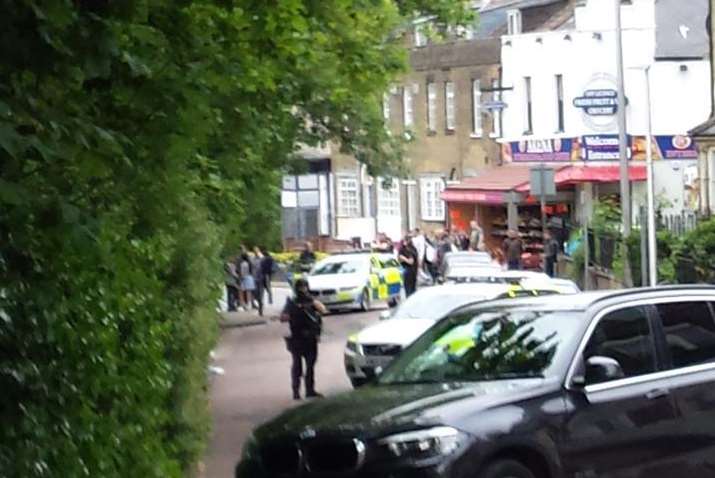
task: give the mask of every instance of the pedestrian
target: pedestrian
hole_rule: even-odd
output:
[[[240,257],[238,269],[239,277],[240,281],[239,284],[241,295],[241,305],[247,310],[253,305],[253,294],[255,290],[255,280],[253,276],[253,268],[250,257],[246,251]]]
[[[235,262],[233,258],[231,258],[224,264],[225,278],[225,283],[227,294],[227,308],[228,312],[232,312],[236,311],[239,300],[238,275],[237,274]]]
[[[298,265],[300,269],[300,272],[308,272],[312,268],[315,263],[315,252],[313,252],[313,246],[310,242],[306,242],[304,246],[303,250],[298,258]]]
[[[255,246],[254,249],[253,256],[251,259],[251,264],[254,278],[255,286],[254,301],[258,310],[259,316],[263,316],[264,304],[264,294],[265,290],[264,287],[265,281],[264,281],[262,265],[263,255],[259,247]]]
[[[558,241],[553,236],[552,231],[546,230],[544,238],[544,271],[548,276],[553,278],[555,275],[555,265],[557,262],[559,250],[560,249]]]
[[[295,281],[294,298],[289,298],[281,315],[281,322],[289,322],[290,336],[286,338],[287,347],[292,356],[291,377],[292,392],[294,400],[301,400],[300,392],[301,380],[304,376],[306,397],[322,397],[315,389],[314,369],[318,355],[318,344],[322,330],[322,317],[327,311],[323,304],[311,296],[307,280],[299,279]]]
[[[404,288],[407,297],[411,296],[416,290],[418,267],[418,253],[413,243],[411,236],[408,234],[404,239],[398,255],[399,262],[404,270]]]
[[[274,259],[266,248],[262,246],[261,251],[263,257],[261,261],[261,267],[263,279],[263,288],[267,294],[268,298],[268,303],[272,305],[273,304],[272,283],[272,277],[276,264]]]
[[[444,276],[446,265],[445,256],[454,250],[454,246],[452,242],[452,239],[449,234],[445,231],[441,231],[439,236],[439,240],[437,250],[437,265],[440,276]]]
[[[474,251],[485,251],[484,236],[483,231],[476,220],[472,220],[470,223],[469,248],[469,250]]]
[[[521,262],[521,258],[523,251],[523,243],[519,236],[519,233],[515,230],[512,229],[508,231],[508,237],[503,241],[502,248],[506,259],[508,270],[520,270],[522,267]]]

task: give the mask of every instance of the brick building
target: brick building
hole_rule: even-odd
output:
[[[572,15],[574,0],[492,0],[473,3],[473,8],[479,10],[479,18],[474,27],[451,32],[446,40],[433,43],[425,33],[430,25],[429,19],[418,19],[409,35],[411,72],[385,95],[384,108],[386,122],[395,134],[408,134],[413,138],[407,153],[408,177],[392,179],[390,188],[384,188],[382,178],[371,178],[354,158],[340,154],[336,146],[322,154],[317,180],[302,178],[305,184],[318,187],[312,197],[319,199],[316,211],[297,214],[295,208],[300,208],[300,200],[294,201],[295,193],[285,189],[286,185],[300,183],[301,177],[284,181],[284,236],[290,237],[293,231],[309,237],[308,231],[344,239],[360,238],[360,242],[370,242],[378,232],[384,232],[394,240],[399,239],[404,231],[418,227],[425,230],[433,230],[451,223],[466,228],[465,218],[450,218],[441,194],[446,186],[480,174],[483,170],[501,164],[501,149],[497,141],[502,135],[501,112],[491,108],[502,99],[500,75],[501,36],[515,31],[536,31],[563,24]],[[286,218],[299,217],[318,218],[317,227],[286,230]]]

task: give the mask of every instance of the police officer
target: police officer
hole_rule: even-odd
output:
[[[294,400],[300,400],[300,386],[303,375],[303,362],[305,362],[305,383],[306,397],[318,397],[322,396],[315,391],[314,374],[314,367],[317,360],[318,344],[322,329],[322,315],[328,311],[323,304],[311,296],[307,279],[297,279],[294,285],[294,297],[288,300],[281,316],[281,321],[290,323],[290,336],[286,338],[287,347],[292,356],[292,364],[291,373],[293,396]]]

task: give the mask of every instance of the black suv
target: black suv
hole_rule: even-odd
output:
[[[435,325],[408,348],[370,386],[330,399],[313,402],[289,411],[256,430],[246,443],[235,475],[240,478],[329,477],[422,478],[432,477],[473,478],[710,477],[715,476],[715,288],[693,286],[545,297],[486,303],[459,309]]]

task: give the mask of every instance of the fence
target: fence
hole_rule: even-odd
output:
[[[617,233],[609,233],[590,229],[588,238],[590,267],[608,273],[613,271],[614,261],[621,239],[621,235]],[[681,214],[659,215],[656,219],[656,226],[658,231],[668,231],[676,236],[681,236],[693,230],[698,226],[699,218],[695,213],[685,212]],[[643,284],[642,278],[647,274],[646,261],[641,260],[643,253],[648,250],[644,241],[648,240],[643,227],[647,225],[645,212],[642,208],[634,223],[634,229],[642,231],[640,248],[629,248],[631,268],[635,285]],[[699,279],[694,260],[688,257],[676,257],[675,274],[678,283],[694,283]]]

